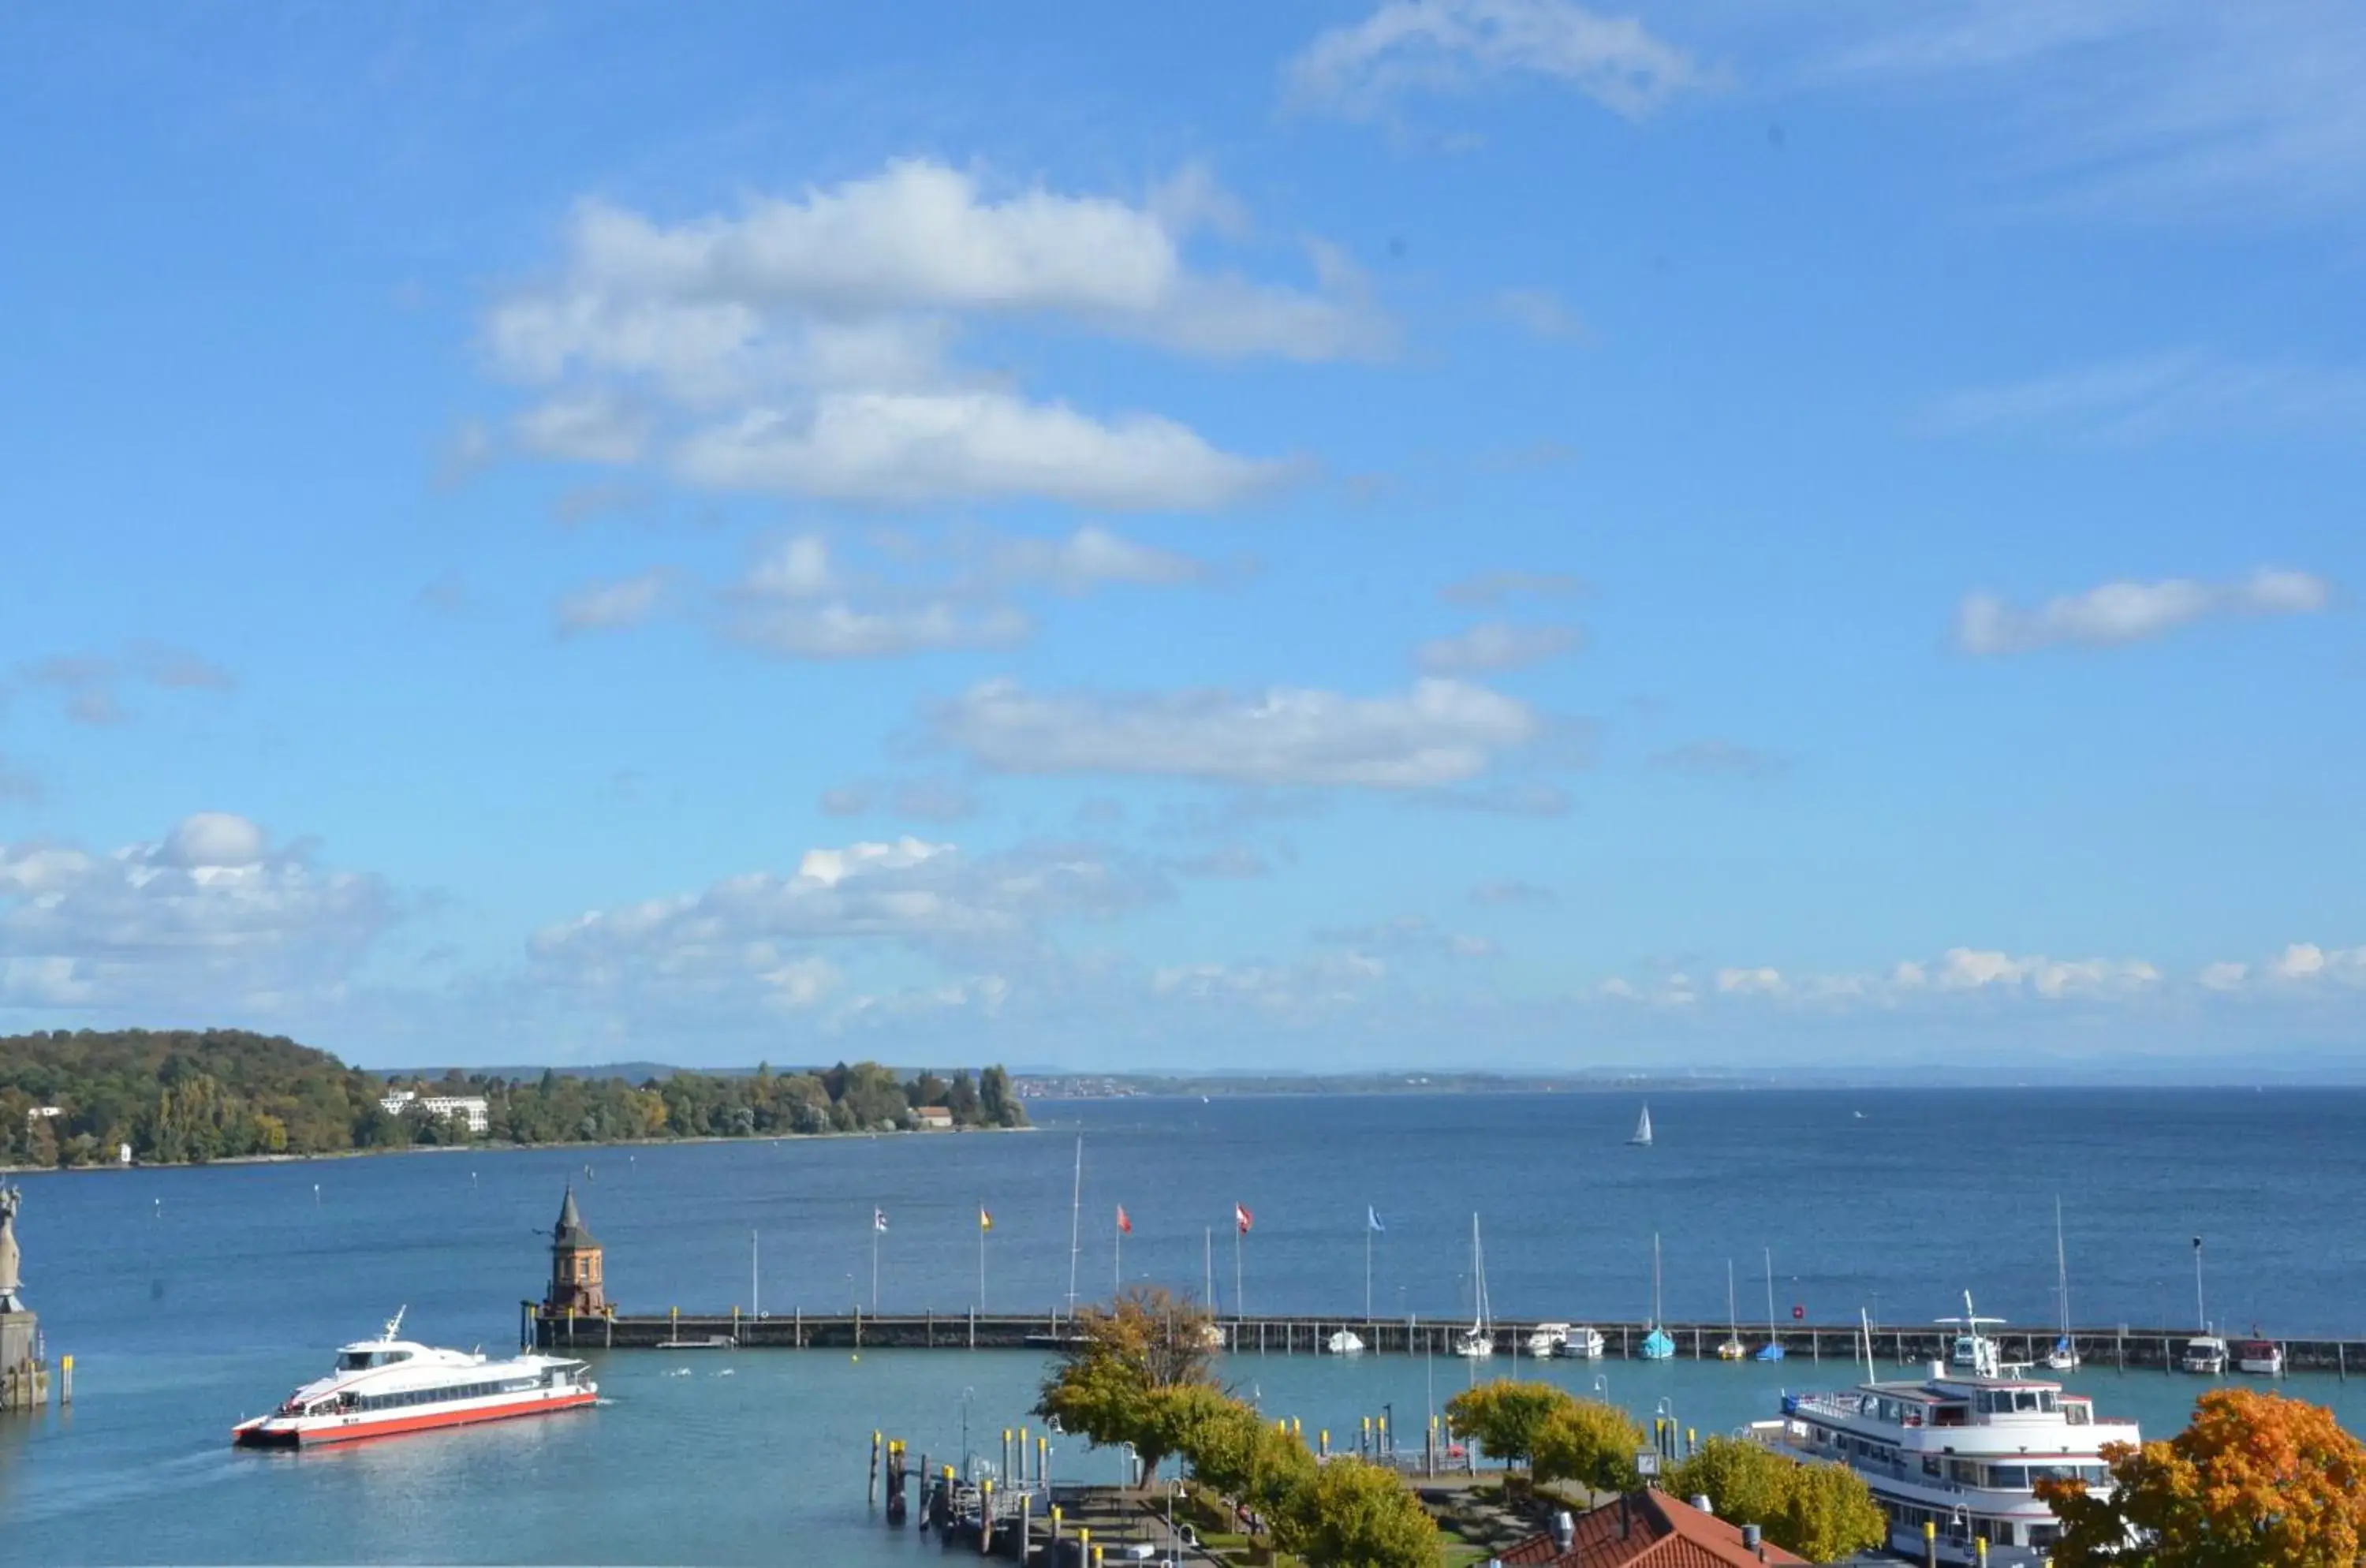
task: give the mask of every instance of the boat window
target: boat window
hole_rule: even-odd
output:
[[[1976,1461],[1957,1459],[1949,1461],[1949,1479],[1968,1485],[1979,1485],[1981,1479],[1981,1466]]]
[[[2034,1391],[2024,1390],[2015,1392],[2013,1398],[2013,1407],[2018,1412],[2035,1413],[2040,1407],[2038,1393]]]
[[[2053,1414],[2058,1412],[2058,1402],[2056,1393],[2051,1389],[2039,1392],[2040,1408],[2045,1413]]]
[[[2019,1490],[2030,1485],[2030,1469],[2022,1465],[1992,1465],[1990,1469],[1989,1484],[1996,1488]]]

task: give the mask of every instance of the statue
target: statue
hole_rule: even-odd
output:
[[[21,1255],[13,1229],[13,1221],[21,1205],[21,1190],[0,1184],[0,1314],[27,1311],[19,1298]]]

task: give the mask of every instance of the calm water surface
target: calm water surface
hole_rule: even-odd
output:
[[[78,1357],[72,1414],[0,1425],[0,1562],[889,1562],[923,1549],[864,1519],[864,1450],[874,1426],[946,1458],[1022,1419],[1042,1364],[1027,1354],[783,1352],[602,1358],[604,1406],[576,1416],[295,1455],[233,1452],[227,1428],[323,1369],[329,1350],[407,1306],[406,1331],[436,1344],[512,1346],[520,1299],[539,1293],[560,1188],[573,1178],[624,1309],[839,1309],[870,1297],[873,1206],[890,1216],[879,1250],[881,1307],[964,1311],[978,1294],[977,1206],[991,1210],[985,1303],[992,1311],[1053,1310],[1068,1294],[1074,1130],[1086,1132],[1085,1219],[1075,1262],[1079,1294],[1105,1297],[1116,1273],[1110,1219],[1121,1201],[1134,1220],[1122,1273],[1199,1289],[1211,1239],[1219,1297],[1233,1302],[1232,1203],[1256,1212],[1239,1277],[1252,1311],[1361,1312],[1368,1204],[1386,1225],[1371,1248],[1375,1310],[1452,1317],[1468,1311],[1470,1214],[1482,1213],[1490,1295],[1501,1315],[1632,1318],[1649,1310],[1651,1235],[1662,1234],[1670,1316],[1720,1318],[1734,1258],[1745,1325],[1767,1313],[1762,1247],[1773,1249],[1776,1313],[1911,1322],[1955,1309],[1968,1285],[1984,1311],[2038,1324],[2054,1317],[2053,1199],[2064,1199],[2075,1314],[2083,1324],[2188,1324],[2194,1316],[2191,1236],[2203,1235],[2209,1314],[2232,1327],[2366,1337],[2366,1272],[2349,1233],[2366,1190],[2366,1093],[2349,1091],[1696,1094],[1656,1100],[1657,1148],[1625,1148],[1637,1102],[1611,1096],[1140,1101],[1052,1107],[1039,1134],[500,1153],[26,1179],[27,1290],[59,1351]],[[1237,1356],[1224,1374],[1268,1410],[1344,1434],[1386,1406],[1407,1435],[1470,1375],[1460,1362]],[[1846,1380],[1845,1367],[1609,1362],[1545,1374],[1709,1431],[1768,1414],[1779,1389]],[[2180,1425],[2197,1384],[2157,1372],[2074,1379],[2158,1431]],[[2290,1380],[2366,1428],[2366,1383]],[[1114,1480],[1119,1461],[1075,1445],[1054,1456],[1053,1472]]]

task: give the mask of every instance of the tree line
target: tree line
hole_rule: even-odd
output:
[[[681,1137],[736,1137],[911,1130],[923,1108],[942,1107],[957,1128],[1025,1126],[1026,1114],[1003,1067],[909,1077],[873,1062],[778,1073],[762,1065],[752,1074],[675,1072],[637,1081],[544,1073],[531,1079],[453,1070],[434,1080],[371,1074],[288,1039],[234,1030],[170,1031],[44,1032],[0,1038],[0,1166],[69,1167],[115,1162],[125,1145],[141,1163],[194,1163],[242,1156],[321,1155],[461,1143],[526,1145]],[[483,1099],[488,1126],[479,1134],[465,1118],[431,1111],[422,1101],[439,1096]],[[381,1103],[393,1089],[411,1089],[418,1098],[393,1112]]]

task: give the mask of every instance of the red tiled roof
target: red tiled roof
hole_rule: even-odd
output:
[[[1763,1556],[1743,1548],[1740,1528],[1662,1493],[1644,1491],[1576,1517],[1574,1545],[1568,1553],[1558,1551],[1549,1532],[1524,1540],[1498,1555],[1507,1568],[1551,1568],[1564,1564],[1583,1564],[1583,1568],[1756,1568],[1759,1563],[1805,1566],[1807,1560],[1770,1543],[1763,1546]]]

